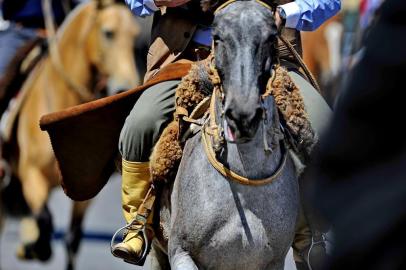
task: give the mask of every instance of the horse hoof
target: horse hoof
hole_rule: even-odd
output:
[[[66,270],[73,270],[74,268],[72,263],[68,263],[67,268],[66,266]]]
[[[29,244],[21,245],[17,250],[17,254],[16,252],[17,257],[21,260],[38,260],[44,262],[49,260],[52,254],[51,248],[49,243],[44,244],[36,243],[31,243]]]

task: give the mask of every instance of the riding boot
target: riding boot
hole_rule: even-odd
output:
[[[151,185],[149,167],[149,162],[131,162],[123,159],[122,162],[122,201],[123,213],[127,224],[135,224],[126,231],[123,241],[117,244],[112,247],[112,252],[114,256],[124,259],[126,262],[139,265],[144,262],[140,261],[140,260],[144,252],[145,245],[143,237],[138,229],[142,229],[143,224],[137,224],[134,220],[137,216],[137,210],[143,202]],[[152,213],[150,213],[146,220],[146,224],[148,231],[147,237],[151,238],[152,232]]]

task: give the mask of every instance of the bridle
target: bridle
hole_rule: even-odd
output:
[[[223,148],[225,144],[225,133],[223,125],[225,112],[224,114],[225,95],[219,74],[214,62],[214,42],[212,48],[212,53],[209,59],[209,76],[214,87],[210,103],[209,114],[202,128],[202,141],[204,150],[211,165],[226,178],[234,181],[240,184],[254,186],[259,186],[269,184],[279,177],[285,167],[288,155],[284,141],[282,139],[280,144],[281,146],[282,158],[277,168],[271,176],[261,179],[250,179],[244,176],[239,175],[228,168],[217,159],[217,155]],[[267,118],[267,108],[265,107],[264,100],[269,97],[270,92],[267,86],[267,90],[261,95],[262,116],[264,149],[265,152],[272,152],[272,148],[268,145],[266,128],[268,119]],[[215,14],[229,5],[237,1],[235,0],[229,0],[218,7],[214,13]],[[274,11],[271,6],[264,2],[259,0],[254,0],[269,10]],[[276,67],[274,64],[270,80],[271,82],[274,80],[276,73]],[[217,115],[217,104],[220,104],[220,113],[219,117]],[[216,123],[218,118],[220,119],[220,124]]]
[[[216,122],[216,101],[218,100],[216,87],[212,95],[210,103],[210,112],[208,120],[205,123],[202,128],[202,143],[207,157],[212,166],[226,178],[234,181],[240,184],[254,186],[259,186],[269,184],[279,177],[285,167],[288,155],[284,141],[282,139],[281,147],[282,157],[279,166],[271,176],[261,179],[251,179],[240,175],[226,167],[226,166],[217,159],[217,154],[223,147],[225,141],[223,127],[218,125]],[[264,128],[264,136],[266,136],[266,132]],[[264,137],[264,141],[267,141],[266,137]]]
[[[47,33],[47,39],[49,46],[50,61],[52,65],[58,73],[58,75],[62,78],[69,88],[75,91],[83,102],[90,101],[94,99],[94,93],[85,86],[77,83],[69,76],[64,67],[62,63],[57,41],[55,22],[52,10],[51,0],[42,0],[42,8],[44,15],[45,25]],[[82,33],[80,39],[81,40],[88,35],[96,21],[96,14],[92,13],[90,23],[86,24],[81,31]],[[98,5],[97,10],[102,9],[102,4],[104,8],[111,5],[115,3],[109,0],[102,3]]]
[[[215,152],[219,152],[223,145],[225,141],[224,134],[224,129],[221,124],[224,123],[224,113],[223,108],[220,115],[221,117],[221,123],[219,127],[216,122],[216,111],[215,106],[217,97],[219,97],[222,106],[224,109],[225,98],[225,94],[219,73],[215,65],[214,59],[215,45],[214,47],[214,40],[212,43],[211,55],[209,57],[209,75],[212,83],[214,87],[211,101],[210,110],[210,116],[209,127],[207,131],[214,139],[214,146]],[[269,146],[265,137],[266,135],[265,125],[267,121],[267,111],[264,105],[264,99],[270,95],[270,89],[267,89],[261,96],[262,117],[262,121],[264,129],[264,150],[267,152],[272,152],[272,150]],[[214,15],[215,15],[226,7],[235,2],[238,2],[238,0],[228,0],[222,4],[214,11]],[[270,80],[272,81],[275,79],[276,69],[279,64],[279,59],[273,59],[277,63],[272,66],[272,72]],[[254,1],[258,3],[272,12],[274,12],[275,8],[263,1],[259,0]]]

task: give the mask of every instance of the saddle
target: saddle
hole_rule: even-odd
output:
[[[48,132],[58,165],[61,183],[66,195],[72,199],[78,201],[90,199],[96,195],[104,186],[116,168],[115,161],[119,154],[117,148],[120,132],[126,118],[143,91],[151,86],[164,81],[179,79],[186,75],[191,67],[190,63],[175,62],[163,68],[150,80],[143,85],[119,94],[96,100],[43,116],[40,121],[41,129]]]
[[[213,94],[213,89],[218,80],[216,72],[210,66],[213,56],[211,56],[204,60],[193,64],[189,72],[181,81],[176,90],[176,109],[173,117],[173,121],[165,128],[154,148],[150,160],[150,168],[153,182],[168,182],[173,180],[176,175],[179,164],[182,157],[185,140],[185,134],[190,126],[190,124],[201,125],[199,119],[208,114],[209,106],[209,97]],[[269,79],[265,93],[274,97],[280,115],[281,123],[285,131],[285,140],[292,151],[301,159],[301,163],[305,164],[317,140],[314,130],[312,128],[305,109],[304,102],[299,90],[290,77],[287,71],[284,67],[278,66],[273,77]]]

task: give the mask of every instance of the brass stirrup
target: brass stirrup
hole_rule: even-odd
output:
[[[119,234],[124,230],[133,232],[140,235],[143,239],[144,243],[144,249],[141,257],[136,261],[124,260],[128,263],[138,265],[145,260],[147,254],[150,248],[150,242],[148,236],[146,232],[146,226],[149,214],[151,213],[154,204],[155,198],[155,189],[153,185],[151,185],[142,203],[139,207],[136,215],[134,219],[128,224],[117,230],[114,234],[111,241],[110,246],[110,250],[114,257],[123,259],[120,257],[115,255],[113,251],[113,247],[115,246],[116,240]]]
[[[139,265],[139,263],[143,261],[146,257],[149,249],[150,247],[150,243],[148,239],[148,237],[146,233],[146,219],[142,216],[137,214],[137,215],[133,220],[132,222],[124,226],[116,231],[113,236],[110,245],[110,250],[113,255],[114,256],[118,258],[123,259],[122,258],[113,253],[113,248],[117,242],[116,241],[117,238],[119,234],[123,231],[130,231],[140,235],[142,238],[144,242],[143,252],[141,257],[136,261],[124,260],[127,262],[131,264]]]

